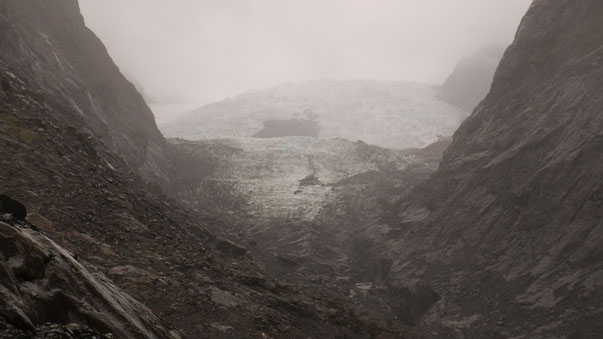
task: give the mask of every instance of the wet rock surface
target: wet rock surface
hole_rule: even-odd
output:
[[[0,323],[22,332],[24,337],[39,335],[45,337],[58,337],[62,333],[70,333],[67,337],[78,338],[92,338],[96,332],[75,326],[58,327],[52,330],[40,327],[47,323],[64,324],[79,323],[100,332],[118,337],[139,338],[181,338],[180,334],[157,318],[150,310],[120,290],[104,277],[91,273],[78,262],[71,253],[57,245],[45,235],[34,229],[33,225],[6,214],[0,217],[0,272]],[[9,331],[2,335],[9,335]]]

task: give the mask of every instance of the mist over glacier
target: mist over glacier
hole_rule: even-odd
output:
[[[254,89],[261,89],[292,81],[301,82],[330,78],[336,80],[362,79],[405,80],[441,84],[459,61],[477,49],[487,45],[506,46],[512,41],[516,28],[530,1],[526,0],[497,1],[493,0],[423,1],[371,0],[312,0],[300,2],[275,0],[259,1],[186,0],[174,2],[155,0],[106,1],[81,0],[81,8],[86,22],[103,41],[117,64],[140,82],[150,96],[160,104],[183,103],[202,105]]]

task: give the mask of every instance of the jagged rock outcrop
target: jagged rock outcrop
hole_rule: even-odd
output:
[[[86,27],[77,0],[58,0],[54,1],[36,0],[27,1],[13,0],[1,0],[0,5],[0,62],[11,67],[12,72],[16,73],[28,88],[44,91],[68,108],[63,114],[72,114],[71,121],[82,121],[81,127],[89,128],[112,150],[123,157],[133,169],[138,169],[145,179],[165,182],[169,169],[165,154],[165,142],[156,126],[153,114],[135,88],[121,73],[110,57],[101,41]]]
[[[603,197],[603,1],[538,0],[534,1],[519,28],[515,41],[507,50],[496,73],[490,93],[458,130],[438,170],[432,178],[415,190],[379,224],[385,233],[374,241],[384,248],[373,250],[393,262],[388,280],[401,286],[413,286],[419,282],[430,286],[442,296],[422,320],[423,326],[431,331],[431,336],[504,337],[559,337],[600,338],[603,334],[602,322],[603,316]]]
[[[470,112],[485,98],[490,89],[495,71],[503,55],[504,49],[499,47],[487,47],[479,50],[461,61],[455,68],[452,74],[444,82],[442,89],[447,95],[447,100],[465,111]]]
[[[267,89],[245,93],[205,106],[186,114],[172,122],[160,127],[166,136],[191,140],[283,136],[317,136],[324,139],[341,138],[354,141],[359,140],[369,144],[388,148],[403,149],[415,147],[424,147],[436,141],[442,136],[450,136],[468,114],[443,99],[443,94],[439,86],[401,81],[352,80],[347,81],[322,80],[303,83],[291,83]]]
[[[107,333],[120,338],[181,338],[180,334],[157,318],[150,310],[130,297],[101,275],[92,273],[82,266],[69,252],[62,248],[43,234],[33,229],[31,224],[15,218],[11,215],[0,215],[0,285],[0,324],[19,330],[25,335],[34,336],[37,328],[48,323],[77,323],[88,326],[99,333]],[[10,329],[0,328],[0,335],[9,335]]]

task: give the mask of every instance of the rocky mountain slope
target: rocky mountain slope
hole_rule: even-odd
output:
[[[73,317],[30,316],[31,326],[25,336],[43,335],[54,331],[122,334],[119,329],[108,328],[93,317],[77,317],[95,304],[87,299],[89,293],[103,300],[102,288],[113,285],[106,279],[111,279],[123,292],[111,286],[115,295],[130,300],[126,293],[140,301],[154,313],[191,337],[333,337],[337,335],[359,337],[400,335],[370,318],[360,317],[336,298],[276,282],[264,276],[244,248],[216,237],[206,230],[214,222],[182,208],[141,179],[139,173],[150,179],[162,180],[164,157],[161,152],[169,148],[157,131],[147,106],[138,107],[142,99],[129,83],[125,82],[96,38],[85,28],[75,0],[45,1],[7,1],[0,1],[1,48],[0,56],[0,186],[2,193],[22,202],[27,207],[29,223],[44,231],[45,236],[14,225],[5,227],[20,236],[2,236],[3,250],[17,245],[22,237],[31,235],[44,248],[63,253],[59,246],[76,255],[78,264],[67,258],[57,264],[73,268],[74,279],[87,279],[82,267],[102,283],[98,290],[94,284],[85,290],[75,288],[67,295],[73,302]],[[14,303],[28,303],[24,287],[43,287],[35,293],[42,297],[60,291],[43,289],[55,287],[36,275],[32,281],[2,280],[18,299]],[[19,268],[18,257],[3,257],[2,265]],[[115,309],[109,305],[95,310],[106,319]],[[139,320],[121,312],[123,324],[137,324]],[[13,326],[12,320],[0,319],[0,329]],[[153,331],[157,337],[164,337],[159,326]],[[59,247],[53,247],[47,237],[56,242]],[[53,310],[53,315],[61,315],[63,310]]]
[[[50,2],[41,0],[28,1],[4,0],[0,2],[0,61],[11,68],[32,89],[40,90],[64,101],[64,105],[69,108],[63,114],[71,114],[83,123],[79,128],[87,127],[112,150],[123,157],[132,168],[139,170],[145,179],[165,181],[170,170],[165,157],[165,142],[155,124],[153,114],[135,88],[120,72],[109,56],[102,42],[86,27],[77,2],[72,0],[59,0]]]
[[[426,182],[409,194],[389,215],[373,226],[384,230],[379,238],[373,235],[375,260],[390,259],[393,263],[387,278],[393,284],[410,287],[421,284],[430,286],[442,297],[422,320],[423,327],[431,332],[431,336],[506,337],[522,338],[552,337],[599,338],[603,335],[603,254],[601,244],[603,237],[603,90],[603,2],[595,0],[573,1],[535,0],[522,22],[514,42],[506,52],[496,73],[490,93],[458,130],[437,172]]]
[[[450,136],[468,114],[439,98],[444,96],[437,86],[400,81],[383,81],[361,80],[343,81],[324,80],[298,84],[292,83],[268,89],[241,94],[223,101],[207,105],[189,113],[168,124],[160,127],[165,136],[192,140],[226,138],[243,138],[272,136],[316,136],[324,139],[341,138],[354,141],[358,140],[378,146],[401,149],[415,147],[424,147],[438,140],[438,136]],[[286,134],[278,133],[283,129],[294,130]],[[315,124],[314,128],[307,129],[304,124]]]
[[[490,89],[495,71],[501,60],[504,50],[503,48],[495,47],[487,47],[479,50],[461,61],[455,68],[451,75],[447,78],[441,89],[448,94],[447,100],[465,111],[470,112],[485,98]]]

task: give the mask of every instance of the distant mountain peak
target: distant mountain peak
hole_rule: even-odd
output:
[[[464,110],[470,112],[484,99],[489,90],[497,67],[504,52],[504,48],[497,46],[486,46],[476,51],[459,62],[452,73],[443,84],[442,88],[449,96],[449,101]]]

